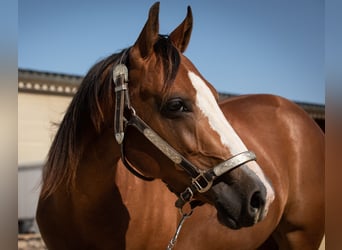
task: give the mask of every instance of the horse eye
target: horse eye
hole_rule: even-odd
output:
[[[180,100],[173,100],[167,103],[167,107],[168,111],[175,112],[182,112],[184,109],[185,108],[183,102]]]
[[[178,114],[178,115],[183,112],[188,112],[189,110],[183,100],[179,98],[175,98],[167,101],[165,105],[163,106],[162,111],[163,114],[169,116],[173,116]]]

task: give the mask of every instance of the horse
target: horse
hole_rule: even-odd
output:
[[[324,231],[324,137],[312,120],[294,104],[279,97],[254,95],[235,98],[218,105],[218,95],[213,87],[198,71],[188,58],[183,55],[189,43],[193,20],[190,6],[183,22],[167,36],[159,34],[159,2],[150,8],[148,19],[134,45],[95,64],[86,75],[65,114],[50,148],[43,171],[42,186],[37,208],[36,219],[43,239],[49,249],[158,249],[165,248],[176,229],[179,219],[188,218],[174,247],[178,249],[266,249],[314,249],[318,246]]]

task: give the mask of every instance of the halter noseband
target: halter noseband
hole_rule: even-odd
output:
[[[121,144],[121,158],[126,168],[136,176],[144,180],[150,181],[154,178],[144,176],[131,166],[126,157],[124,143],[125,145],[125,134],[127,127],[132,126],[136,128],[141,133],[156,147],[173,162],[178,165],[191,176],[192,180],[191,184],[181,193],[176,195],[179,197],[175,205],[181,209],[184,205],[192,200],[194,195],[198,192],[201,193],[207,192],[212,186],[215,179],[220,176],[250,161],[256,160],[255,154],[251,151],[246,151],[233,156],[229,159],[206,171],[200,169],[194,165],[178,152],[163,139],[136,114],[134,109],[130,104],[128,90],[128,68],[123,64],[118,64],[113,71],[113,79],[115,86],[116,105],[114,119],[114,127],[115,137],[118,143]],[[129,111],[127,116],[124,112],[125,110]]]

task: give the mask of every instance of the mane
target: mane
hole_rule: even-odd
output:
[[[177,49],[173,46],[172,42],[168,36],[166,35],[159,35],[159,39],[154,46],[154,50],[157,55],[158,55],[162,62],[164,71],[165,81],[166,86],[170,85],[172,83],[175,78],[176,74],[177,74],[180,63],[180,55]]]
[[[96,63],[89,71],[84,78],[77,92],[73,98],[64,116],[50,148],[45,166],[43,168],[41,198],[46,198],[56,191],[61,183],[65,182],[67,189],[74,186],[76,177],[76,173],[83,151],[81,140],[84,133],[84,124],[87,123],[91,124],[96,132],[100,133],[105,123],[105,109],[113,109],[114,93],[112,74],[112,68],[119,63],[124,63],[129,69],[128,60],[128,48],[116,54],[114,54]],[[154,50],[163,66],[165,78],[165,86],[169,85],[175,77],[179,67],[180,61],[180,56],[178,51],[172,44],[171,40],[166,36],[160,36],[154,47]]]
[[[127,48],[119,53],[111,55],[95,64],[88,72],[84,78],[78,90],[74,96],[64,116],[50,148],[48,155],[47,160],[43,169],[41,197],[47,197],[53,193],[64,180],[67,186],[73,186],[75,180],[77,167],[81,157],[83,150],[80,142],[84,123],[88,120],[93,126],[96,132],[100,132],[105,120],[104,113],[104,107],[113,107],[114,93],[112,81],[111,67],[121,62],[126,64],[127,56]]]

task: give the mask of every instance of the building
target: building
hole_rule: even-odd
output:
[[[78,76],[65,75],[23,70],[19,70],[18,75],[18,209],[19,231],[24,232],[38,230],[35,225],[32,229],[32,224],[35,213],[40,188],[41,169],[59,122],[61,121],[63,114],[82,79]]]
[[[82,80],[82,76],[69,75],[19,69],[18,76],[18,215],[20,232],[36,231],[37,227],[33,225],[36,207],[38,199],[41,173],[41,168],[44,162],[54,135],[66,109],[78,87]],[[305,109],[324,131],[325,113],[324,106],[307,103],[297,103]],[[223,99],[232,97],[232,95],[221,93],[219,98]]]

